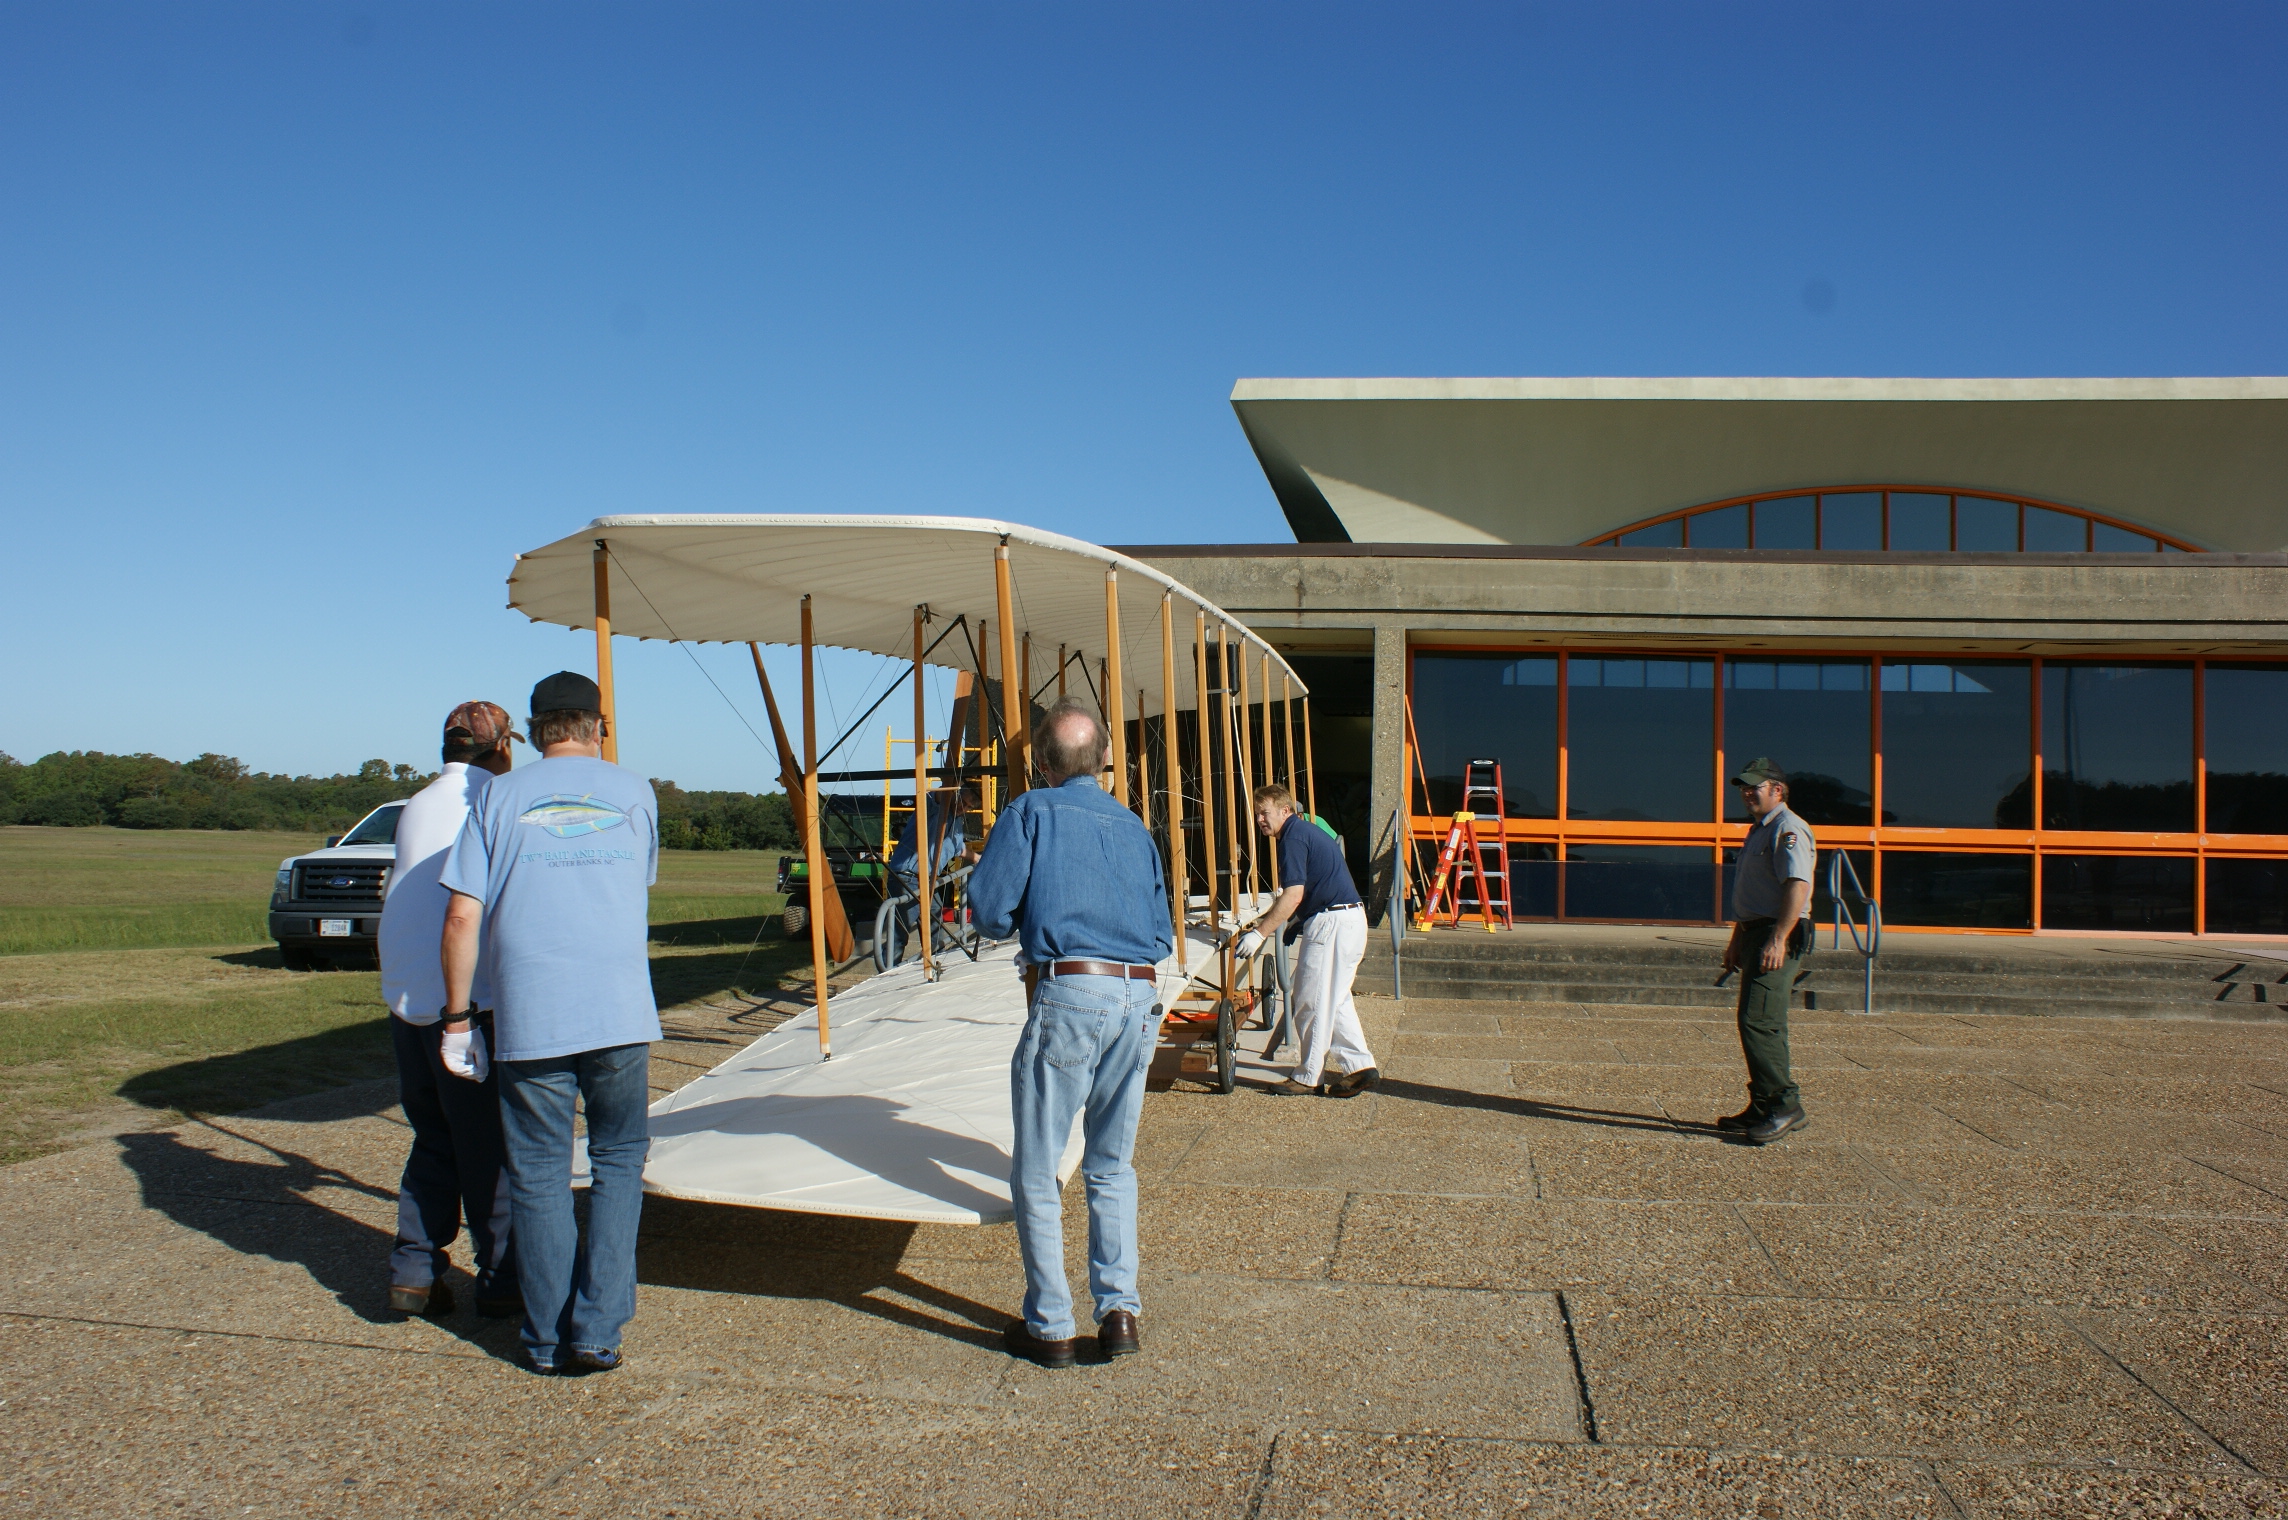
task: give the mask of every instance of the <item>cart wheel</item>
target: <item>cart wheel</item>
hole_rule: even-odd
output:
[[[789,902],[782,912],[782,925],[784,937],[790,940],[798,939],[808,932],[809,914],[807,904]]]
[[[1236,1043],[1237,1023],[1230,999],[1223,999],[1216,1004],[1216,1061],[1215,1065],[1216,1089],[1219,1093],[1227,1095],[1234,1091],[1236,1083]]]

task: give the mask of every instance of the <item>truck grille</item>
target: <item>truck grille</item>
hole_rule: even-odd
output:
[[[308,902],[349,902],[370,903],[382,901],[389,863],[376,861],[354,861],[334,863],[306,863],[296,869],[296,900]]]

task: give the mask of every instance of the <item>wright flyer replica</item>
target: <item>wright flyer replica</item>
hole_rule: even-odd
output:
[[[788,515],[617,515],[518,558],[509,604],[534,620],[595,630],[601,699],[612,718],[611,636],[750,646],[803,852],[787,923],[808,928],[813,1006],[652,1107],[647,1192],[729,1204],[919,1222],[974,1224],[1008,1220],[1012,1124],[1008,1065],[1027,1016],[1015,942],[984,941],[968,923],[961,889],[968,863],[945,842],[980,843],[999,804],[1034,783],[1029,731],[1040,707],[1064,694],[1095,701],[1112,743],[1103,785],[1142,818],[1163,854],[1175,951],[1158,966],[1165,1036],[1206,1057],[1204,1079],[1227,1094],[1235,1083],[1239,1024],[1277,997],[1273,964],[1236,961],[1230,944],[1276,893],[1276,851],[1259,848],[1249,803],[1253,786],[1277,780],[1313,812],[1307,689],[1274,649],[1219,608],[1156,570],[1099,546],[1010,523],[950,516]],[[827,770],[843,740],[818,748],[817,650],[825,645],[907,663],[913,728],[910,765]],[[760,645],[794,645],[801,653],[801,751],[785,731]],[[830,850],[826,823],[849,823],[851,797],[822,786],[878,785],[879,836]],[[950,733],[928,734],[924,673],[933,664],[955,675]],[[897,814],[911,839],[911,884],[902,890],[886,870]],[[870,952],[878,973],[830,998],[829,976]],[[1069,1178],[1082,1152],[1077,1119],[1057,1175]]]

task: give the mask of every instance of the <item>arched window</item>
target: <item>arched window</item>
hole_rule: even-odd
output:
[[[1587,540],[1584,546],[1721,548],[1812,551],[2095,552],[2122,553],[2201,552],[2198,545],[2103,515],[2036,499],[1985,492],[1864,485],[1767,493],[1730,499],[1656,516]]]

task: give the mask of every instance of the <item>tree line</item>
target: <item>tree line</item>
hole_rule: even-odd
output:
[[[209,753],[181,763],[150,754],[121,755],[77,751],[52,753],[28,764],[0,752],[0,824],[148,829],[269,830],[321,834],[342,832],[377,805],[411,796],[436,777],[408,765],[368,759],[352,774],[293,776],[252,771],[237,758]],[[677,849],[792,849],[796,840],[785,795],[683,790],[671,781],[656,781],[662,846]]]

